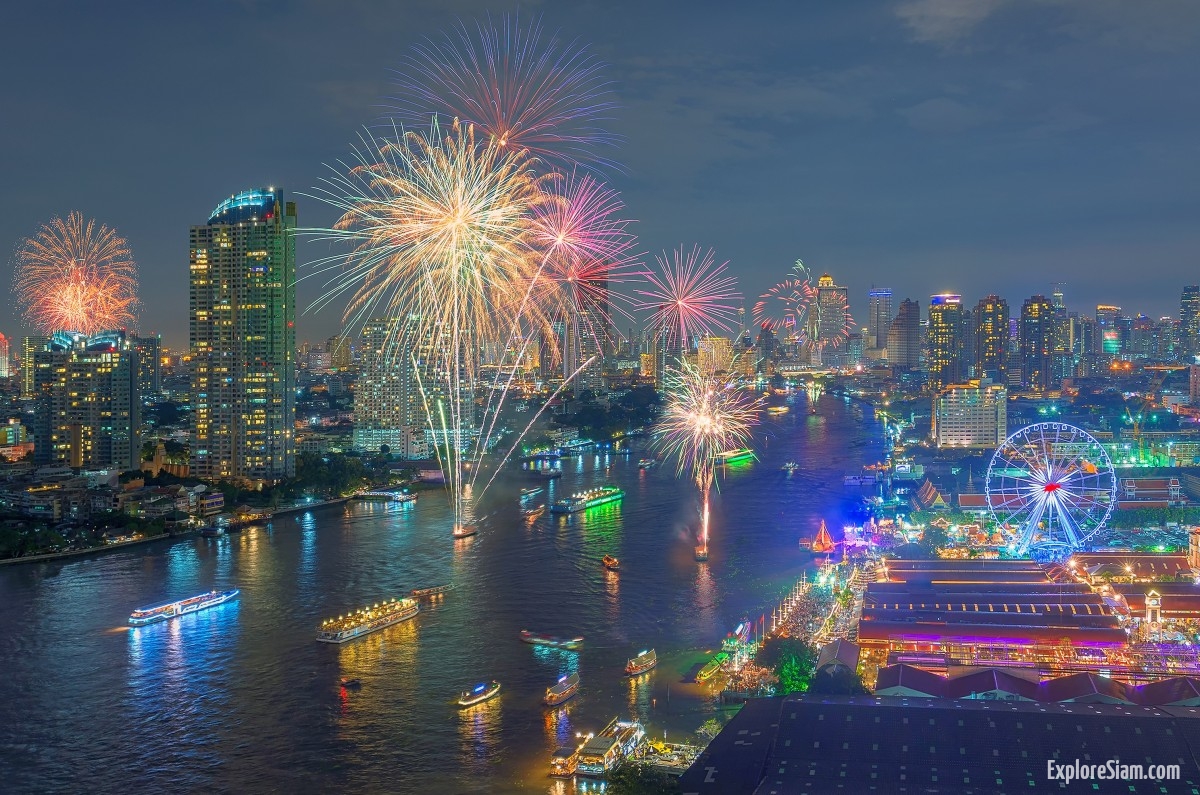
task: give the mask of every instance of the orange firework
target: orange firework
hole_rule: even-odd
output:
[[[43,226],[35,236],[25,239],[17,251],[15,289],[26,319],[40,332],[47,335],[59,331],[80,332],[86,334],[126,327],[133,323],[136,305],[137,271],[127,242],[112,229],[73,211],[65,220],[58,218]]]

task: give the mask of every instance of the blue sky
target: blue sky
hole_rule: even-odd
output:
[[[749,305],[798,258],[850,287],[852,311],[865,316],[866,290],[873,283],[926,303],[931,292],[960,291],[968,303],[996,291],[1014,304],[1063,280],[1070,308],[1087,311],[1098,302],[1118,303],[1130,312],[1177,315],[1181,285],[1199,281],[1200,4],[1184,0],[902,0],[898,2],[606,2],[515,4],[473,2],[326,0],[244,2],[27,3],[8,9],[0,36],[4,118],[0,128],[0,248],[7,254],[46,219],[77,209],[119,230],[131,243],[142,272],[141,331],[162,333],[169,345],[186,343],[187,234],[222,198],[242,188],[272,183],[294,195],[304,227],[329,224],[333,212],[305,197],[366,125],[377,120],[396,68],[413,44],[456,23],[518,9],[566,39],[581,39],[606,63],[622,109],[611,126],[626,139],[617,155],[626,173],[611,175],[648,254],[686,242],[712,247],[730,263]],[[298,336],[318,340],[339,329],[338,313],[303,314]],[[12,337],[24,333],[10,299],[0,312],[0,330]],[[301,285],[302,309],[315,298],[315,287]],[[321,253],[301,243],[300,261]]]

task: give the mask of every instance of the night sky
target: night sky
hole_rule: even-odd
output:
[[[850,287],[852,311],[864,321],[867,288],[874,283],[927,303],[930,292],[959,291],[968,305],[992,291],[1014,304],[1063,280],[1069,308],[1089,313],[1097,302],[1119,303],[1129,313],[1178,316],[1181,285],[1200,281],[1200,95],[1200,4],[1189,0],[913,0],[901,2],[609,2],[520,4],[521,18],[541,17],[546,28],[583,41],[607,64],[622,109],[611,127],[626,139],[616,156],[627,172],[612,175],[647,252],[698,242],[729,260],[749,304],[799,259]],[[186,345],[188,233],[228,194],[253,186],[279,185],[297,201],[301,226],[327,225],[334,213],[297,192],[310,192],[366,124],[377,123],[401,57],[423,36],[439,36],[457,21],[516,10],[515,3],[325,0],[244,2],[9,3],[0,28],[0,66],[4,75],[0,129],[0,242],[9,286],[12,250],[47,219],[77,209],[115,228],[129,240],[142,272],[141,332],[160,332],[169,345]],[[322,339],[340,328],[336,310],[300,316],[299,339]],[[13,338],[25,333],[10,298],[0,315],[0,330]],[[314,242],[300,242],[300,264],[322,253]],[[301,310],[317,291],[301,283]]]

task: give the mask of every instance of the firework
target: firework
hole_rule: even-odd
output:
[[[522,28],[515,18],[506,18],[497,25],[478,23],[474,35],[463,23],[440,41],[429,40],[415,47],[403,64],[394,111],[396,119],[411,126],[428,125],[433,117],[444,122],[456,118],[476,125],[483,135],[503,149],[525,149],[548,162],[571,165],[606,164],[595,152],[598,147],[613,145],[618,140],[599,126],[615,109],[610,86],[602,74],[602,65],[576,42],[561,45],[546,35],[538,22]]]
[[[761,295],[753,308],[754,324],[802,342],[805,338],[807,321],[816,292],[807,279],[788,278],[777,284]]]
[[[688,474],[696,484],[701,498],[701,550],[707,551],[709,519],[709,496],[719,455],[726,450],[743,446],[749,439],[761,406],[761,400],[722,377],[706,374],[685,363],[681,369],[668,371],[665,408],[654,434],[654,445],[668,457],[676,459],[678,475]]]
[[[713,333],[718,330],[730,331],[742,296],[735,290],[735,278],[725,275],[726,262],[716,264],[714,250],[702,251],[695,245],[689,252],[682,247],[656,258],[661,273],[646,273],[652,289],[636,291],[642,297],[638,306],[654,311],[650,321],[651,328],[663,330],[669,347],[686,351],[694,337]]]
[[[315,272],[330,274],[317,307],[349,294],[343,320],[351,326],[373,317],[398,318],[391,333],[401,341],[387,347],[422,360],[417,373],[421,392],[454,503],[456,532],[471,521],[468,494],[479,467],[471,465],[488,446],[473,415],[483,352],[503,348],[527,326],[542,328],[547,321],[536,316],[541,304],[529,299],[537,285],[541,265],[533,240],[533,213],[546,205],[560,200],[545,190],[547,178],[535,176],[526,151],[476,143],[472,128],[455,122],[444,138],[436,124],[427,135],[395,131],[394,137],[382,140],[366,135],[356,153],[356,163],[328,180],[318,196],[343,213],[333,228],[319,234],[352,244],[352,253],[322,261]]]
[[[49,335],[56,331],[72,331],[88,334],[125,327],[133,323],[136,306],[137,270],[126,241],[109,228],[72,211],[65,220],[58,218],[43,226],[36,235],[23,241],[17,250],[15,286],[18,301],[24,308],[24,316],[39,332]]]

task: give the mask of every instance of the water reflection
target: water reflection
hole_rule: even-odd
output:
[[[466,765],[477,775],[486,776],[501,739],[502,711],[501,707],[504,693],[494,698],[472,707],[458,710],[458,729],[461,753]]]

